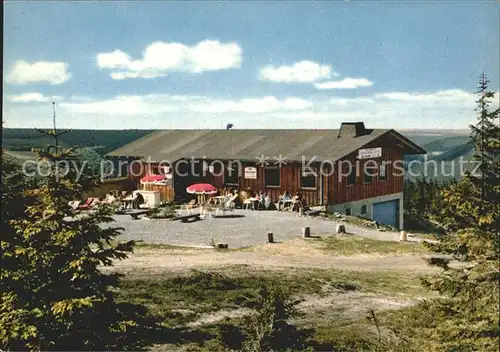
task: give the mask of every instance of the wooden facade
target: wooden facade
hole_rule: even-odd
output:
[[[141,166],[135,162],[129,170],[135,174],[131,177],[139,188],[160,191],[161,200],[186,199],[187,195],[185,191],[186,187],[194,183],[210,183],[221,190],[229,188],[241,190],[250,189],[255,192],[263,191],[265,194],[269,194],[273,201],[277,201],[280,195],[287,191],[293,194],[300,192],[305,199],[307,204],[312,206],[337,204],[402,192],[404,176],[403,165],[403,147],[392,135],[384,135],[363,147],[364,148],[382,147],[382,156],[378,158],[361,160],[357,159],[357,150],[341,159],[322,164],[317,163],[311,165],[318,175],[314,187],[301,187],[301,175],[302,167],[301,163],[288,163],[280,168],[280,186],[266,186],[264,174],[265,168],[259,166],[254,162],[242,162],[237,182],[227,183],[219,165],[215,162],[213,174],[206,170],[205,176],[192,176],[189,171],[191,167],[186,161],[178,161],[172,167],[174,171],[171,185],[140,185],[140,179],[146,175],[157,174],[157,164],[145,164],[139,173]],[[366,164],[374,161],[379,165],[383,162],[387,163],[385,181],[378,175],[373,176],[369,182],[365,182],[363,170]],[[340,175],[338,165],[344,165],[342,172],[345,176],[347,165],[344,161],[348,161],[357,166],[356,170],[358,174],[353,185],[348,185],[347,177]],[[245,178],[244,171],[245,167],[256,167],[258,176],[254,179]],[[194,168],[196,174],[203,174],[203,161],[198,161]],[[227,166],[229,161],[220,160]],[[211,161],[206,160],[207,165],[211,165]],[[324,168],[322,174],[320,171],[320,167]]]
[[[348,168],[347,164],[342,164],[342,170],[341,174],[338,166],[329,178],[329,184],[334,187],[329,187],[328,199],[330,200],[329,204],[338,204],[397,193],[403,192],[404,175],[403,162],[404,155],[402,149],[397,147],[395,141],[391,140],[388,136],[385,136],[367,145],[366,148],[382,147],[382,158],[360,160],[356,159],[357,151],[350,154],[341,160],[348,161],[356,166],[357,177],[354,185],[348,185],[347,176],[341,176],[347,174]],[[370,183],[366,183],[364,177],[364,169],[371,167],[370,160],[374,160],[379,166],[383,162],[388,163],[385,170],[386,178],[382,181],[379,172],[374,175]]]

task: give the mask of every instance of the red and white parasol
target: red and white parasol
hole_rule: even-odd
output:
[[[194,184],[187,187],[186,191],[191,194],[199,194],[197,195],[207,194],[209,195],[214,194],[218,192],[217,188],[209,184],[204,183],[200,183],[198,184]]]
[[[163,182],[167,179],[166,175],[149,175],[140,179],[141,184],[154,183],[159,183]]]

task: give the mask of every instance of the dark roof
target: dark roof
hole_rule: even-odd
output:
[[[302,161],[303,155],[307,161],[316,155],[316,161],[329,160],[335,161],[362,147],[372,141],[385,134],[390,133],[403,143],[405,154],[425,154],[424,150],[395,131],[388,129],[366,129],[363,135],[357,137],[347,136],[338,137],[340,130],[322,129],[262,129],[206,130],[160,130],[148,135],[107,154],[107,156],[137,157],[154,161],[167,161],[172,162],[184,158],[190,158],[254,160],[262,154],[272,158],[281,154],[287,157],[286,161]]]

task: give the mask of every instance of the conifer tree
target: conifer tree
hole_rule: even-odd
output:
[[[141,307],[115,302],[115,293],[119,278],[118,274],[104,274],[99,267],[112,265],[113,260],[126,258],[132,249],[133,242],[117,243],[115,239],[121,229],[103,225],[112,221],[110,208],[100,207],[93,213],[83,214],[69,206],[69,202],[90,188],[94,181],[90,179],[76,181],[75,171],[67,167],[67,161],[72,159],[72,150],[60,151],[56,142],[54,151],[37,151],[40,160],[47,160],[50,165],[50,175],[42,179],[41,183],[30,189],[24,189],[17,170],[12,167],[7,171],[2,167],[2,228],[1,251],[2,268],[1,273],[0,350],[96,350],[123,349],[140,340],[137,333],[144,311]],[[58,136],[54,128],[53,135]]]
[[[440,266],[443,270],[439,276],[425,278],[424,284],[447,297],[434,307],[437,311],[434,317],[442,319],[431,332],[429,338],[433,345],[434,350],[466,350],[497,351],[499,334],[499,248],[499,211],[500,191],[499,184],[500,128],[498,122],[499,109],[490,112],[490,104],[494,97],[494,93],[488,89],[488,82],[484,73],[479,80],[477,107],[478,123],[471,127],[471,138],[475,148],[475,159],[482,163],[477,175],[468,174],[460,181],[443,190],[443,219],[453,232],[439,238],[439,243],[430,246],[433,251],[451,254],[453,259],[460,261],[460,265],[449,266],[450,261],[440,258],[432,258],[430,263]]]

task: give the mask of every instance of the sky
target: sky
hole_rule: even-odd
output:
[[[131,129],[224,128],[230,122],[237,128],[338,128],[342,121],[362,121],[371,128],[420,129],[464,129],[476,121],[474,95],[479,74],[485,72],[489,77],[491,90],[499,91],[499,72],[500,1],[459,1],[418,2],[332,1],[317,2],[285,1],[276,2],[260,1],[231,2],[129,1],[90,2],[4,1],[4,22],[3,113],[4,127],[50,127],[52,122],[52,103],[54,101],[60,128],[86,129]]]

